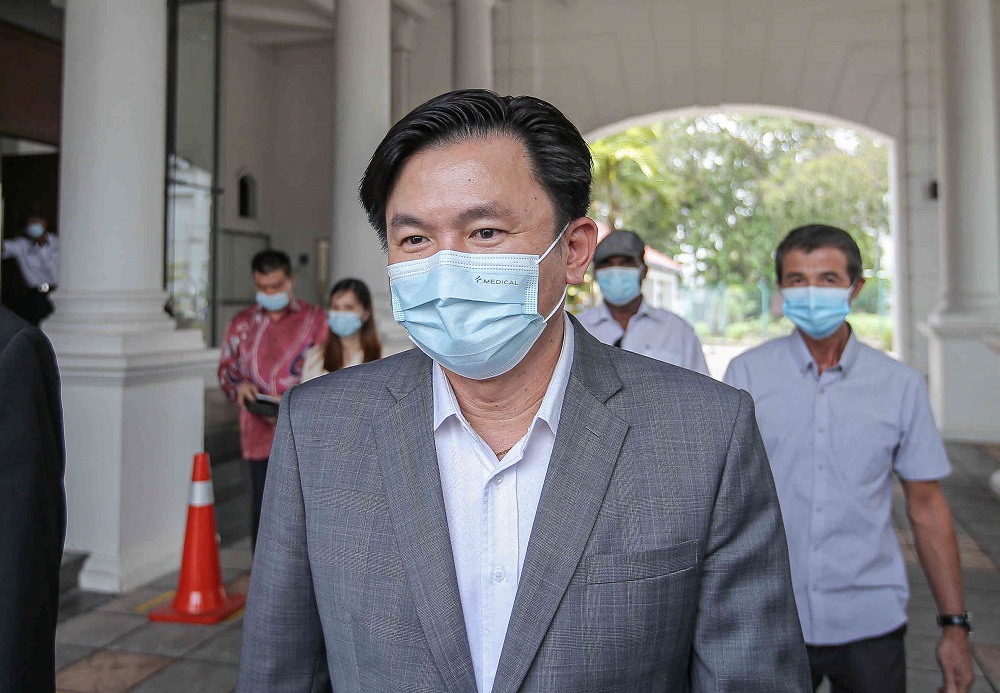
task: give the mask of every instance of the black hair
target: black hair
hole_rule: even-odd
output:
[[[783,259],[790,250],[800,250],[810,253],[820,248],[830,247],[841,250],[847,258],[847,269],[852,286],[861,278],[863,268],[860,248],[848,232],[836,227],[820,224],[812,224],[799,227],[788,233],[778,246],[775,259],[777,283],[782,284]]]
[[[288,255],[281,251],[270,249],[266,249],[255,254],[251,263],[253,273],[268,274],[278,270],[282,270],[288,278],[292,276],[292,267],[290,259]]]
[[[386,205],[401,169],[410,157],[428,148],[441,147],[465,140],[495,135],[512,137],[523,144],[531,164],[533,176],[545,191],[554,208],[556,227],[560,229],[571,220],[585,215],[590,204],[591,166],[592,162],[589,147],[577,128],[554,106],[538,98],[527,96],[501,96],[489,90],[468,89],[449,92],[431,99],[410,112],[390,129],[374,153],[360,183],[359,194],[370,223],[378,234],[384,250],[387,246]]]

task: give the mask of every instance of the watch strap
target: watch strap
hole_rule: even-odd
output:
[[[965,628],[968,632],[972,632],[971,620],[968,611],[961,614],[939,614],[937,617],[937,624],[941,627],[952,626]]]

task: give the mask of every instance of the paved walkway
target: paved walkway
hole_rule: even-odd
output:
[[[57,688],[66,693],[173,692],[192,693],[214,693],[234,690],[242,632],[242,612],[220,625],[208,626],[148,623],[147,611],[173,597],[176,573],[117,598],[85,593],[77,594],[61,607],[57,641]],[[987,475],[1000,467],[1000,448],[979,448],[957,445],[948,447],[955,470],[944,486],[959,527],[968,608],[976,615],[975,654],[978,677],[973,690],[979,693],[1000,692],[1000,502],[987,488]],[[941,683],[933,654],[939,628],[933,623],[936,610],[927,585],[916,563],[900,497],[897,491],[896,518],[911,574],[912,592],[907,640],[910,693],[933,693]],[[221,557],[228,590],[234,593],[246,591],[251,557],[246,540],[223,549]]]

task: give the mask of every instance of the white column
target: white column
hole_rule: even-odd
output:
[[[1000,441],[1000,361],[986,342],[1000,331],[1000,177],[997,165],[998,155],[997,75],[994,44],[995,10],[990,0],[950,0],[940,3],[939,150],[941,185],[940,208],[943,291],[941,302],[922,329],[929,338],[931,396],[938,422],[947,438],[974,441]]]
[[[493,63],[493,0],[455,0],[454,15],[454,89],[475,88],[492,89],[494,80]]]
[[[385,255],[358,199],[358,185],[371,156],[389,128],[391,110],[390,55],[391,0],[338,0],[335,21],[335,67],[333,168],[333,224],[331,250],[331,265],[334,281],[347,277],[356,277],[365,281],[372,290],[376,317],[387,353],[405,347],[405,338],[392,319]]]
[[[396,122],[409,112],[410,94],[410,56],[415,47],[416,33],[419,22],[416,16],[408,12],[400,10],[393,10],[392,17],[391,37],[392,43],[392,64],[391,71],[392,93],[391,101],[392,121]]]
[[[66,549],[90,554],[79,579],[83,588],[111,592],[125,591],[179,564],[192,455],[203,447],[203,374],[213,360],[197,331],[178,331],[164,312],[163,272],[166,46],[166,4],[161,0],[69,0],[66,6],[60,191],[61,259],[59,290],[55,293],[56,312],[45,328],[55,347],[61,369],[67,457],[66,483],[69,517]]]

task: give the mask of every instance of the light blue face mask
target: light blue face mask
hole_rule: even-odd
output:
[[[809,286],[782,289],[783,302],[782,307],[785,316],[807,335],[815,339],[824,339],[835,333],[850,312],[850,297],[853,287],[842,288],[838,287],[823,287]]]
[[[328,323],[330,328],[333,333],[341,337],[348,337],[358,332],[362,326],[362,321],[360,316],[356,313],[352,311],[344,311],[330,310],[328,313]]]
[[[36,240],[40,238],[45,232],[45,228],[43,224],[37,223],[32,223],[27,225],[26,230],[27,235],[32,239]]]
[[[480,380],[498,376],[509,371],[521,361],[542,333],[547,322],[562,307],[566,292],[545,318],[538,311],[539,265],[563,237],[567,224],[542,256],[527,254],[482,254],[443,250],[427,258],[396,263],[388,267],[394,319],[407,330],[412,341],[423,351],[443,367],[463,377]]]
[[[596,278],[604,299],[611,305],[620,306],[627,304],[639,296],[641,292],[641,268],[635,267],[613,267],[600,268],[596,273]]]
[[[287,307],[290,301],[289,292],[281,292],[273,294],[268,294],[258,291],[256,294],[256,301],[266,310],[272,312],[280,311]]]

